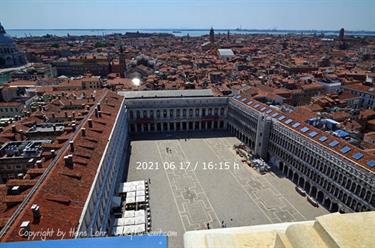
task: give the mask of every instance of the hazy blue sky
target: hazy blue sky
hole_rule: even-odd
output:
[[[242,28],[313,29],[325,29],[336,30],[342,27],[348,30],[375,30],[375,0],[0,0],[0,20],[7,29],[16,28],[208,28],[212,26],[218,28],[236,28],[242,26]]]

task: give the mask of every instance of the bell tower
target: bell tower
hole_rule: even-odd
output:
[[[211,27],[209,37],[210,35],[210,43],[214,44],[215,42],[214,31],[213,27]]]
[[[120,45],[119,63],[120,71],[120,76],[121,78],[125,78],[126,65],[125,56],[123,49],[122,45],[121,47]]]

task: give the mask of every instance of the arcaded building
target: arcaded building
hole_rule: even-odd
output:
[[[213,130],[226,129],[227,103],[228,99],[223,97],[215,97],[211,90],[175,90],[173,91],[142,91],[122,92],[119,94],[125,96],[125,103],[129,111],[128,119],[129,123],[130,133],[154,132],[196,131]]]
[[[272,166],[277,168],[311,197],[331,211],[349,212],[375,210],[374,181],[375,157],[371,154],[361,150],[342,139],[331,135],[292,117],[274,107],[269,106],[246,96],[238,95],[234,97],[215,97],[210,90],[188,90],[186,91],[156,91],[122,92],[129,112],[128,117],[130,133],[158,132],[228,130],[253,150],[254,154],[264,159]]]
[[[233,134],[255,151],[255,153],[279,169],[291,180],[297,185],[305,190],[307,194],[315,199],[332,212],[338,211],[342,212],[367,211],[375,209],[374,181],[375,156],[355,147],[344,140],[333,136],[296,119],[292,118],[287,114],[260,102],[242,95],[238,95],[229,99],[228,118],[228,128]]]

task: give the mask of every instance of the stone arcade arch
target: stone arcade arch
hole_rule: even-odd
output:
[[[321,191],[319,191],[316,198],[317,201],[322,204],[324,203],[324,193]]]
[[[299,178],[299,182],[298,186],[303,187],[304,187],[305,181],[303,177],[301,177]]]
[[[298,185],[299,177],[297,172],[296,171],[293,175],[293,182],[297,185]]]

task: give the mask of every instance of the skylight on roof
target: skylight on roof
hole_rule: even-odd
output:
[[[310,129],[306,127],[303,128],[299,130],[304,133],[308,131]]]
[[[323,142],[327,140],[328,138],[326,136],[322,136],[318,139],[322,142]]]
[[[244,102],[248,100],[247,98],[244,98],[240,101]]]
[[[315,131],[313,131],[309,133],[310,138],[311,137],[315,137],[318,133]]]
[[[285,116],[281,116],[277,119],[281,121],[286,118],[285,117]]]
[[[274,117],[275,117],[279,114],[277,113],[275,113],[271,116]]]
[[[261,105],[259,104],[257,104],[253,107],[257,108]]]
[[[375,160],[372,160],[368,162],[367,165],[372,167],[375,166]]]
[[[265,112],[268,114],[272,112],[273,111],[270,109]]]
[[[294,120],[291,119],[289,119],[285,121],[285,124],[289,124]]]
[[[238,99],[242,97],[241,95],[238,95],[234,98]]]
[[[254,102],[252,101],[250,101],[246,104],[250,105]]]
[[[334,147],[338,145],[340,142],[339,142],[335,140],[330,143],[329,144],[330,147]]]
[[[346,153],[350,151],[352,149],[350,147],[346,146],[344,146],[340,151],[345,154]]]
[[[359,152],[358,152],[354,154],[353,157],[354,159],[358,160],[362,158],[363,156],[363,154]]]
[[[298,121],[297,123],[293,124],[293,127],[296,128],[301,125],[300,124]]]
[[[266,108],[266,107],[264,107],[260,109],[262,110],[260,111],[264,111]]]

